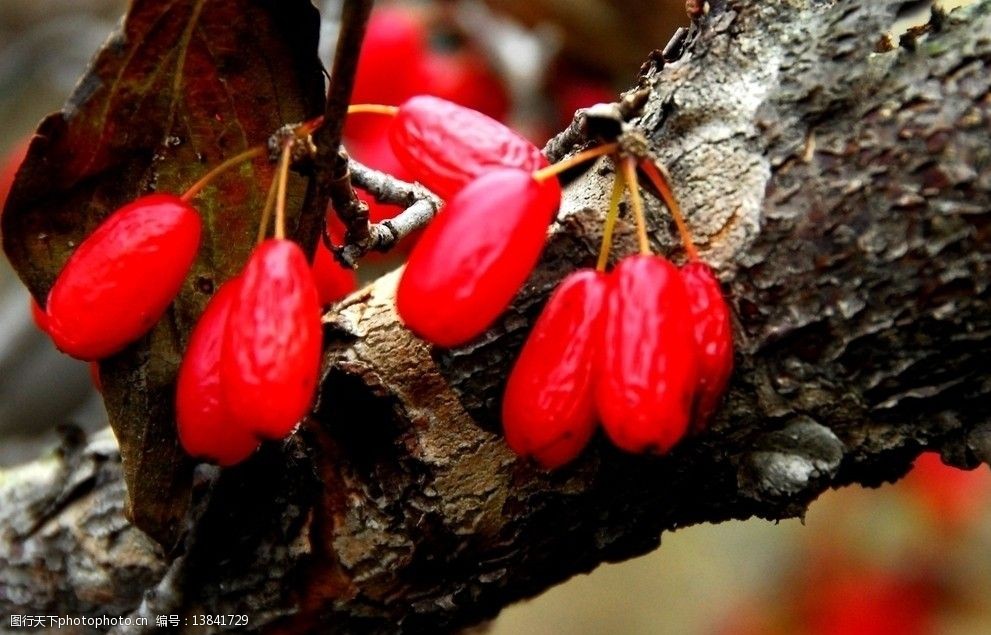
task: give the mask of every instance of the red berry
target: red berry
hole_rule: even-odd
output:
[[[610,86],[607,76],[596,73],[585,67],[562,60],[547,77],[549,84],[547,90],[553,98],[557,120],[556,127],[567,126],[573,119],[577,110],[601,103],[609,103],[618,100],[617,91]]]
[[[73,253],[51,289],[47,304],[51,337],[59,349],[76,358],[91,361],[108,357],[146,333],[162,316],[178,292],[195,258],[200,241],[201,221],[195,210],[180,198],[166,194],[152,194],[138,199],[111,214]]]
[[[426,28],[421,19],[411,12],[402,8],[377,8],[370,17],[358,62],[351,102],[361,103],[397,105],[418,92],[423,82],[420,67],[428,49]],[[349,137],[366,137],[375,133],[381,121],[378,116],[348,118],[347,133]]]
[[[948,535],[952,532],[982,520],[991,489],[991,475],[985,469],[963,470],[944,464],[938,452],[925,452],[918,457],[903,484],[912,497],[928,514],[940,530]]]
[[[17,143],[14,147],[3,159],[2,165],[0,165],[0,213],[2,213],[8,195],[13,185],[18,170],[26,157],[30,142],[30,137]]]
[[[625,258],[610,275],[611,286],[598,368],[596,403],[604,429],[615,445],[630,452],[666,452],[682,438],[688,426],[698,379],[698,363],[689,298],[677,268],[663,257],[639,255]]]
[[[501,169],[484,174],[459,192],[428,227],[411,253],[397,291],[397,308],[406,325],[419,336],[435,344],[447,347],[463,344],[485,331],[507,307],[537,262],[545,240],[548,225],[560,202],[561,190],[555,177],[538,183],[528,172],[517,169]]]
[[[282,239],[270,239],[258,246],[245,266],[238,291],[232,302],[220,362],[224,404],[239,426],[262,438],[281,439],[288,435],[310,408],[318,380],[322,336],[318,293],[305,255],[295,243]]]
[[[604,309],[608,287],[606,274],[587,269],[577,271],[565,278],[549,300],[532,331],[509,377],[503,401],[502,417],[507,444],[519,455],[533,457],[544,469],[555,469],[576,458],[593,435],[596,419],[593,392],[593,373],[596,348],[601,344]]]
[[[481,113],[435,97],[417,95],[401,105],[390,129],[390,139],[396,156],[411,172],[417,180],[446,200],[467,184],[488,171],[499,168],[511,167],[530,172],[547,166],[548,162],[535,145],[501,123]]]
[[[846,563],[847,567],[841,572],[806,572],[807,598],[800,598],[797,612],[803,626],[802,632],[811,635],[933,635],[944,631],[937,627],[937,616],[940,593],[938,577],[871,568]]]
[[[318,291],[319,301],[322,306],[332,304],[345,297],[357,289],[357,277],[356,272],[341,265],[323,242],[319,240],[312,266],[313,279]]]
[[[729,309],[724,299],[719,283],[710,267],[703,262],[693,261],[681,268],[681,276],[688,294],[693,317],[695,338],[698,348],[699,372],[699,383],[693,420],[693,429],[697,431],[702,429],[716,409],[729,381],[733,366],[733,350],[732,331]]]
[[[423,93],[447,100],[480,112],[497,120],[504,120],[509,110],[510,100],[503,82],[490,68],[482,54],[470,48],[466,47],[456,52],[429,52],[424,59],[422,72],[424,77]]]
[[[220,368],[222,345],[232,303],[238,293],[239,279],[235,278],[222,285],[210,301],[191,335],[178,375],[176,398],[176,417],[179,439],[185,451],[195,457],[201,457],[225,466],[235,464],[250,456],[258,446],[258,440],[238,425],[224,406],[221,384],[222,380]]]

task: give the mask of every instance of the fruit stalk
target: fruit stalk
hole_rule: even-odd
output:
[[[630,192],[631,202],[636,222],[639,250],[642,255],[650,255],[651,251],[647,234],[642,198],[639,191],[638,177],[636,171],[636,161],[631,157],[627,156],[622,158],[620,165],[626,182]]]
[[[689,260],[694,261],[699,259],[698,253],[695,244],[676,198],[670,186],[670,179],[666,169],[660,164],[648,158],[640,162],[640,167],[652,184],[657,190],[662,200],[668,209],[676,225],[684,248]]]
[[[611,249],[613,233],[619,212],[619,206],[625,187],[625,181],[622,173],[618,169],[615,174],[606,219],[604,225],[602,242],[598,259],[596,269],[601,272],[605,271]],[[618,160],[614,158],[614,163],[618,164]]]

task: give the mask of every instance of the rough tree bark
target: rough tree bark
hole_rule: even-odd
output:
[[[797,516],[824,489],[858,482],[869,486],[901,476],[922,448],[940,449],[946,461],[967,469],[991,457],[989,261],[991,244],[991,0],[933,22],[929,35],[886,52],[878,45],[904,2],[712,1],[679,62],[647,64],[640,83],[651,92],[640,123],[667,166],[706,257],[719,267],[737,317],[738,363],[729,395],[711,430],[662,457],[624,456],[599,439],[576,465],[549,476],[515,460],[500,439],[497,405],[506,371],[547,294],[566,272],[593,261],[611,169],[602,163],[573,182],[541,265],[503,320],[475,344],[453,351],[431,349],[401,328],[391,305],[396,276],[382,278],[327,318],[326,372],[317,409],[287,444],[267,446],[251,462],[219,473],[201,471],[187,537],[177,553],[167,554],[124,520],[119,459],[109,434],[85,441],[68,429],[63,450],[49,460],[0,475],[0,613],[249,614],[251,632],[386,632],[445,631],[489,618],[507,604],[602,563],[633,557],[658,547],[661,531],[733,518]],[[649,208],[657,249],[678,256],[670,225],[659,205]],[[617,253],[633,251],[626,224]]]

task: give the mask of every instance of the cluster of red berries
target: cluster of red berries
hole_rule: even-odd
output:
[[[288,435],[311,406],[317,383],[322,345],[320,276],[320,262],[311,267],[299,246],[284,237],[285,173],[288,169],[289,148],[284,149],[274,202],[277,211],[276,238],[260,240],[241,273],[219,287],[193,330],[179,370],[176,399],[176,416],[179,438],[188,453],[228,466],[250,456],[261,439],[279,439]],[[261,153],[255,148],[216,169],[181,196],[159,193],[143,196],[111,213],[77,248],[55,280],[44,307],[34,307],[35,320],[61,351],[79,359],[94,362],[114,355],[148,332],[163,315],[180,291],[200,247],[201,218],[189,201],[213,178],[229,166]]]
[[[409,257],[397,294],[397,309],[407,326],[426,340],[446,347],[462,344],[482,333],[505,309],[537,261],[562,194],[554,173],[541,173],[549,164],[538,148],[505,125],[477,111],[434,97],[417,95],[397,107],[355,106],[352,110],[390,114],[388,137],[396,156],[414,178],[448,202],[425,231]]]
[[[692,421],[700,429],[715,409],[730,377],[733,355],[729,311],[712,270],[698,259],[689,239],[685,246],[693,260],[679,271],[669,260],[649,254],[641,210],[637,213],[643,254],[624,259],[608,276],[604,271],[604,256],[598,270],[581,270],[566,278],[539,319],[509,379],[502,409],[507,443],[520,455],[531,457],[548,469],[558,467],[576,457],[592,436],[598,420],[617,447],[634,452],[666,452],[686,434]],[[435,98],[416,97],[397,108],[390,133],[396,155],[416,178],[449,201],[413,249],[397,290],[397,311],[409,329],[432,343],[447,347],[461,345],[480,335],[502,314],[535,266],[562,196],[555,174],[577,161],[617,151],[612,143],[550,168],[535,146],[501,124],[481,114]],[[622,161],[638,209],[635,161],[625,157]],[[643,160],[644,170],[652,180],[662,179],[655,165]],[[670,189],[658,182],[663,194]]]
[[[679,269],[662,256],[636,255],[623,259],[609,274],[590,269],[578,270],[565,278],[547,303],[510,374],[503,401],[502,416],[507,443],[519,455],[533,458],[546,469],[557,468],[577,457],[593,435],[598,420],[615,446],[630,452],[668,452],[693,427],[700,430],[716,408],[730,376],[733,359],[729,314],[717,280],[708,266],[696,260]]]
[[[547,304],[509,379],[503,410],[507,441],[515,451],[553,469],[579,455],[599,420],[617,446],[630,451],[666,451],[685,434],[692,420],[700,427],[714,410],[728,380],[733,358],[728,311],[712,271],[694,257],[694,246],[685,242],[693,261],[680,270],[664,258],[649,255],[633,159],[619,156],[617,143],[587,150],[551,167],[534,144],[484,114],[435,97],[416,96],[396,107],[354,106],[353,111],[389,114],[389,142],[406,171],[448,201],[412,252],[397,291],[397,310],[408,327],[427,341],[450,348],[479,336],[503,313],[536,264],[562,196],[556,175],[577,163],[608,154],[623,165],[637,214],[643,254],[625,259],[608,275],[603,270],[610,246],[605,238],[598,270],[581,270],[566,278]],[[337,283],[313,277],[340,268],[329,252],[318,253],[312,269],[297,244],[283,238],[285,186],[291,148],[285,146],[270,198],[276,206],[276,238],[263,241],[269,210],[264,211],[258,246],[239,275],[220,286],[191,335],[178,377],[176,409],[179,437],[188,453],[228,466],[252,454],[260,439],[283,439],[307,412],[316,389],[321,351],[320,307],[342,290],[323,291]],[[57,278],[40,319],[60,349],[80,359],[99,360],[117,352],[149,330],[160,319],[180,289],[198,252],[202,222],[188,201],[223,168],[261,153],[256,148],[217,167],[181,197],[165,194],[147,195],[116,211],[81,244]],[[605,235],[610,236],[622,190],[615,188]],[[663,195],[666,186],[652,163],[640,163]],[[158,282],[153,289],[145,283],[153,275]],[[679,223],[681,214],[665,199]]]
[[[714,272],[700,260],[663,169],[650,160],[613,156],[617,169],[597,270],[578,271],[565,279],[546,306],[509,377],[503,404],[503,422],[508,444],[520,455],[531,457],[548,470],[559,467],[578,456],[592,436],[599,420],[614,445],[627,451],[666,453],[690,431],[701,432],[717,407],[733,370],[733,349],[730,314]],[[676,221],[689,262],[680,270],[665,258],[651,255],[638,185],[638,165],[655,187]],[[641,254],[625,258],[607,275],[605,270],[623,188],[629,185]],[[557,365],[548,363],[548,359],[564,360]]]

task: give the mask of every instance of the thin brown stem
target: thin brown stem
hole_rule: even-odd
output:
[[[619,143],[609,143],[577,153],[545,168],[543,168],[533,173],[533,178],[538,181],[543,181],[559,174],[571,168],[598,157],[615,152],[619,148]]]
[[[275,238],[280,239],[285,239],[285,216],[286,194],[290,162],[292,147],[291,143],[287,143],[283,148],[279,163],[277,179],[278,185],[275,206],[276,215],[275,220]]]
[[[201,191],[211,183],[219,176],[232,168],[245,162],[264,155],[267,151],[266,146],[255,146],[224,161],[212,169],[189,188],[181,196],[182,200],[188,202],[198,195]]]
[[[373,5],[373,0],[344,0],[341,24],[322,125],[313,132],[313,140],[317,150],[314,159],[314,181],[312,190],[307,199],[307,205],[301,218],[298,238],[308,254],[312,254],[323,228],[327,201],[331,201],[335,211],[347,227],[348,241],[368,239],[369,225],[366,212],[362,215],[363,205],[352,187],[349,175],[347,154],[341,151],[341,139],[353,89],[358,60],[367,24]]]
[[[265,238],[277,195],[278,179],[275,175],[270,184],[266,198],[259,225],[258,233],[256,242],[260,244]]]
[[[619,205],[622,198],[625,187],[625,180],[623,174],[617,169],[615,173],[609,204],[604,226],[602,241],[596,268],[600,272],[605,271],[609,256],[612,244],[612,239],[616,222],[619,214]],[[614,162],[618,167],[619,159],[614,156]]]
[[[670,186],[670,179],[665,167],[649,159],[643,159],[639,166],[657,190],[662,200],[674,219],[684,249],[689,259],[694,261],[699,259],[698,252],[677,200]]]
[[[645,217],[643,207],[643,202],[639,190],[639,185],[636,168],[636,161],[633,157],[625,156],[621,160],[621,166],[625,181],[630,192],[631,202],[636,222],[638,240],[640,253],[644,255],[650,255],[651,251],[647,234]]]
[[[361,114],[374,114],[390,116],[394,116],[399,112],[399,108],[395,106],[382,105],[378,104],[353,104],[348,107],[347,112],[348,115]]]

